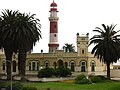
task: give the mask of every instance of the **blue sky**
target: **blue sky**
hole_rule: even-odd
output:
[[[94,34],[92,30],[96,28],[94,27],[101,27],[101,23],[102,25],[103,23],[107,25],[114,24],[118,24],[115,29],[118,30],[120,29],[120,5],[119,0],[54,0],[57,3],[58,7],[58,18],[59,16],[58,27],[59,37],[58,41],[60,45],[59,49],[62,49],[62,46],[66,43],[72,44],[76,46],[76,33],[84,34],[89,33],[89,37],[91,38]],[[41,20],[40,22],[42,26],[41,30],[42,34],[42,38],[37,45],[34,47],[33,52],[35,53],[39,53],[43,48],[43,52],[48,52],[49,34],[49,22],[48,18],[50,13],[49,12],[50,8],[50,4],[51,4],[53,0],[5,0],[1,0],[0,5],[0,9],[2,12],[2,9],[20,10],[20,12],[24,12],[34,14],[36,14],[36,17],[40,19]],[[92,47],[93,46],[89,47],[89,51],[91,51]]]

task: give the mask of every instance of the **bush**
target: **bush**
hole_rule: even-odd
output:
[[[105,77],[103,76],[99,76],[101,75],[97,76],[91,75],[89,77],[93,83],[102,82],[100,81],[105,80]]]
[[[22,89],[23,86],[18,82],[12,85],[12,90],[18,90]],[[7,90],[11,90],[11,86],[10,84],[7,88]]]
[[[23,87],[23,89],[21,90],[39,90],[35,87]]]
[[[55,69],[55,76],[56,76],[59,77],[57,76],[61,77],[65,77],[69,75],[71,75],[71,70],[68,68],[66,68],[62,66],[63,67],[57,67],[59,68]]]
[[[101,80],[106,80],[107,78],[105,76],[99,75],[97,76],[101,78]]]
[[[85,78],[86,76],[83,74],[78,75],[75,79],[77,81],[79,81]]]
[[[59,77],[57,76],[61,77],[65,77],[69,75],[71,75],[71,70],[67,68],[63,67],[59,67],[55,69],[51,68],[47,68],[43,69],[38,72],[38,76],[39,78],[48,77],[56,76]]]
[[[85,78],[83,79],[76,84],[91,84],[91,81],[89,79]]]
[[[75,83],[78,84],[90,84],[91,82],[89,79],[88,80],[84,74],[81,74],[79,75],[75,78]]]
[[[55,73],[53,68],[44,68],[46,69],[42,69],[38,72],[38,76],[39,78],[48,77],[52,77],[54,74]]]

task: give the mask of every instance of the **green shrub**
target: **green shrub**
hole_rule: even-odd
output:
[[[79,81],[78,82],[77,84],[91,84],[91,81],[89,79],[85,78]]]
[[[45,69],[41,69],[38,73],[38,77],[40,78],[47,77],[52,77],[54,74],[55,73],[53,68],[43,68]]]
[[[84,74],[81,74],[79,75],[75,78],[75,83],[78,84],[90,84],[91,82],[89,79],[88,80]]]
[[[71,70],[68,68],[63,67],[59,67],[55,69],[51,68],[48,68],[42,69],[38,72],[38,76],[39,78],[48,77],[56,76],[57,77],[65,77],[69,75],[71,75]]]
[[[98,75],[99,78],[100,76],[101,80],[106,80],[107,78],[106,77],[102,75]]]
[[[81,80],[85,78],[86,76],[83,74],[79,74],[81,75],[78,75],[75,79],[76,82]]]
[[[103,79],[103,77],[99,76],[90,75],[89,77],[93,83],[101,82]]]
[[[66,68],[62,66],[63,67],[57,67],[59,68],[55,69],[55,76],[56,76],[59,77],[57,76],[61,77],[65,77],[69,75],[71,75],[71,70],[68,68]]]
[[[39,90],[35,87],[23,87],[23,89],[21,90]]]
[[[23,86],[18,82],[12,85],[12,90],[18,90],[22,89]],[[11,86],[10,84],[7,88],[7,90],[11,90]]]

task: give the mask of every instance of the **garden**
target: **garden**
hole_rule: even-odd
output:
[[[60,80],[56,82],[36,82],[20,81],[14,81],[13,84],[13,90],[120,90],[120,81],[111,80],[107,80],[104,76],[99,76],[101,75],[98,76],[90,75],[89,78],[85,78],[87,77],[83,74],[78,75],[74,80]],[[2,83],[0,83],[0,86],[5,87],[6,87],[7,90],[10,90],[10,81],[2,81]]]

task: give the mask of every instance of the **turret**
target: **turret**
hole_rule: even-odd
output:
[[[77,45],[77,48],[78,56],[83,56],[83,57],[88,55],[88,47],[89,37],[89,33],[88,33],[85,35],[79,35],[79,33],[77,33],[77,43],[76,41]]]

